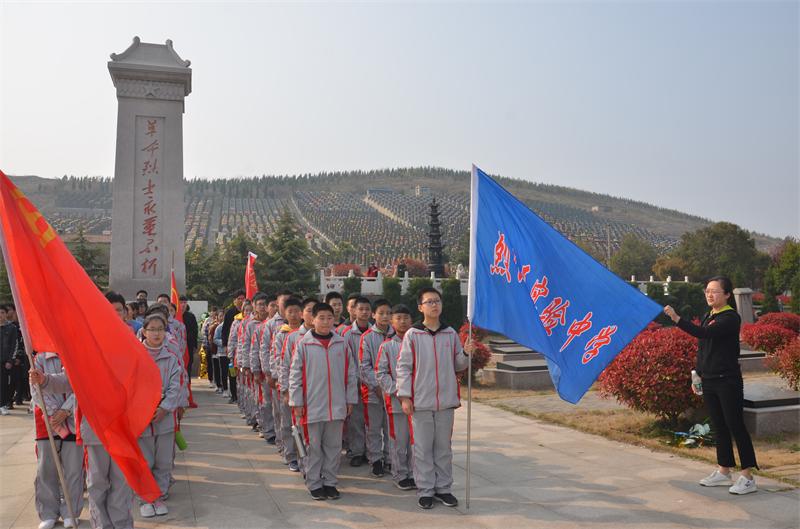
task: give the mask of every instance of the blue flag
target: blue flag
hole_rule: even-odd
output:
[[[468,316],[474,325],[503,334],[517,342],[540,352],[546,357],[552,380],[561,398],[576,404],[609,363],[639,332],[661,312],[661,307],[615,275],[558,232],[481,170],[473,166],[471,189],[471,226]]]

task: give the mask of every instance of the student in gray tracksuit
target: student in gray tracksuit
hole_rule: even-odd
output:
[[[58,393],[42,391],[45,410],[40,409],[37,404],[35,419],[37,466],[37,472],[35,480],[35,502],[37,513],[43,522],[49,520],[57,521],[59,517],[63,518],[67,527],[74,526],[74,520],[68,523],[70,515],[66,505],[62,500],[62,493],[53,453],[48,438],[45,421],[51,422],[51,427],[72,505],[72,512],[78,518],[83,508],[84,471],[83,466],[83,447],[76,444],[76,429],[74,420],[75,398],[73,391]],[[63,370],[59,356],[55,353],[47,352],[39,352],[34,359],[34,368],[48,375],[60,375]]]
[[[291,297],[291,292],[287,291],[281,291],[276,298],[277,308],[277,312],[269,319],[268,324],[270,335],[270,341],[265,344],[264,351],[267,361],[264,365],[267,378],[267,383],[270,393],[270,400],[275,432],[275,444],[280,453],[283,453],[284,445],[281,433],[281,428],[282,420],[281,416],[280,395],[277,386],[279,375],[277,368],[277,364],[273,361],[275,339],[281,327],[286,324],[285,311],[286,303]]]
[[[87,454],[87,486],[89,510],[91,525],[94,529],[133,529],[133,516],[131,510],[133,499],[133,492],[126,480],[124,475],[94,432],[86,417],[82,415],[77,433]],[[34,369],[31,373],[31,381],[37,383],[44,394],[55,393],[72,393],[70,382],[64,372],[44,375]],[[112,305],[117,303],[124,307],[125,301],[121,295],[110,292],[105,295]],[[76,402],[76,416],[80,415],[80,403]]]
[[[452,454],[451,439],[454,420],[454,409],[460,406],[459,386],[456,373],[465,370],[468,366],[469,358],[463,350],[458,334],[454,329],[441,323],[439,319],[442,309],[442,301],[439,292],[432,288],[423,288],[418,297],[419,309],[424,318],[422,323],[411,328],[403,338],[396,370],[397,393],[405,413],[411,415],[414,435],[414,476],[418,491],[418,503],[421,508],[430,509],[434,498],[452,508],[459,502],[452,494]]]
[[[159,486],[163,498],[167,493],[172,472],[175,446],[176,411],[181,403],[182,396],[181,379],[181,367],[176,357],[166,347],[164,340],[164,330],[168,324],[160,315],[154,314],[146,317],[143,326],[145,339],[143,344],[159,369],[162,385],[162,398],[153,416],[153,420],[144,430],[139,438],[139,445],[143,455],[149,464],[156,482]],[[157,514],[167,514],[168,511],[161,498],[152,504],[142,501],[140,508],[142,516],[148,517]]]
[[[285,412],[284,408],[289,406],[282,403],[280,383],[280,356],[283,350],[288,334],[298,329],[302,322],[302,302],[295,298],[289,298],[282,303],[284,316],[286,323],[277,328],[272,341],[270,356],[270,373],[273,389],[273,403],[277,408],[275,413],[276,423],[276,440],[285,464],[289,464],[297,459],[293,449],[293,441],[290,434],[284,437],[284,432],[291,429],[291,416]],[[288,454],[292,454],[291,459]]]
[[[297,448],[292,437],[292,426],[297,423],[289,405],[289,377],[291,365],[297,342],[306,334],[308,330],[313,328],[313,308],[318,301],[314,298],[308,298],[303,301],[303,322],[298,329],[287,334],[283,344],[279,359],[279,381],[278,385],[281,393],[282,413],[282,435],[285,440],[285,457],[289,463],[289,471],[298,472],[304,468],[304,461],[298,458]]]
[[[410,490],[416,487],[413,477],[413,432],[411,426],[411,418],[403,413],[402,406],[397,396],[396,376],[397,364],[404,335],[410,328],[412,323],[411,312],[405,305],[396,305],[392,310],[392,324],[395,334],[389,339],[381,344],[378,351],[377,364],[375,370],[377,380],[383,390],[389,430],[389,435],[392,440],[391,447],[392,477],[396,486],[402,490]]]
[[[271,444],[275,444],[275,424],[272,409],[272,399],[271,390],[266,379],[266,374],[265,370],[269,368],[268,364],[262,366],[262,357],[267,357],[262,352],[262,348],[267,347],[271,341],[271,337],[268,326],[267,313],[267,295],[260,292],[253,296],[254,313],[252,318],[244,324],[243,337],[239,346],[239,354],[248,357],[249,368],[255,385],[254,397],[256,402],[258,423],[265,440]]]
[[[368,461],[365,455],[366,449],[366,437],[364,407],[360,398],[347,420],[347,444],[351,457],[350,464],[355,467],[360,466]],[[357,373],[360,372],[358,353],[362,334],[369,330],[372,311],[371,303],[364,297],[357,297],[355,301],[356,320],[350,325],[337,330],[346,340],[350,350],[352,362],[356,365]]]
[[[249,425],[254,425],[256,420],[254,408],[252,401],[252,382],[250,379],[251,374],[249,364],[249,357],[245,357],[241,354],[239,345],[242,332],[242,327],[245,321],[249,319],[252,313],[252,305],[249,301],[243,302],[242,313],[235,316],[230,328],[227,346],[227,353],[234,356],[235,364],[239,370],[240,379],[237,387],[239,406]]]
[[[319,303],[314,306],[314,330],[306,333],[297,343],[291,365],[289,383],[289,403],[304,427],[308,449],[305,467],[307,487],[315,500],[336,499],[340,496],[336,488],[342,442],[343,421],[358,400],[356,368],[351,359],[346,340],[332,331],[333,321],[333,310],[328,304]]]
[[[87,478],[88,499],[91,525],[95,529],[129,529],[133,527],[133,518],[131,510],[133,493],[122,472],[94,433],[87,419],[82,416],[79,429],[80,436],[88,457]],[[44,394],[73,392],[67,375],[63,372],[59,374],[47,374],[43,381],[39,383]],[[32,374],[31,381],[38,382]]]
[[[381,478],[384,474],[384,462],[389,462],[390,456],[390,439],[388,430],[382,390],[376,378],[375,369],[377,362],[378,349],[383,342],[391,338],[394,332],[390,324],[391,320],[391,305],[386,299],[379,299],[374,303],[373,310],[375,322],[368,331],[362,334],[359,344],[358,354],[361,384],[360,389],[360,395],[363,408],[366,434],[366,449],[368,461],[372,468],[372,475]]]

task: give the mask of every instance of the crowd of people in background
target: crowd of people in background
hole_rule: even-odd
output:
[[[0,304],[0,414],[7,416],[14,407],[25,408],[27,413],[31,413],[31,408],[25,406],[25,402],[30,402],[31,396],[27,373],[30,366],[25,350],[15,304]]]

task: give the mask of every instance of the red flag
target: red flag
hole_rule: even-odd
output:
[[[174,269],[171,269],[171,289],[170,294],[171,302],[176,308],[176,314],[175,318],[183,324],[183,317],[179,293],[178,293]]]
[[[254,267],[255,261],[257,259],[257,255],[249,251],[247,261],[245,277],[246,299],[252,300],[258,289]]]
[[[0,171],[0,241],[25,338],[33,350],[58,352],[79,404],[80,409],[136,494],[148,501],[154,501],[162,494],[136,441],[150,421],[161,397],[161,379],[158,368],[145,349],[90,279],[43,216],[5,174]]]
[[[171,303],[175,305],[176,309],[176,314],[175,318],[182,323],[184,323],[183,318],[183,310],[181,306],[180,297],[178,293],[174,269],[172,269],[171,274],[171,292],[170,290]],[[194,408],[198,407],[194,401],[191,386],[191,376],[188,372],[189,366],[189,356],[188,343],[186,343],[183,356],[183,361],[189,377],[188,383],[189,399],[190,407]]]

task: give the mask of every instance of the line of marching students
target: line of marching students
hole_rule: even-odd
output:
[[[420,508],[429,509],[435,500],[452,507],[459,503],[452,493],[452,458],[451,439],[455,409],[460,405],[457,373],[466,369],[469,361],[456,331],[440,322],[442,303],[439,291],[428,287],[420,292],[417,305],[424,319],[413,327],[408,307],[354,296],[347,300],[348,320],[343,317],[344,301],[339,293],[330,292],[323,303],[315,298],[299,300],[286,290],[272,299],[262,292],[247,301],[243,292],[237,292],[232,307],[224,313],[214,311],[202,326],[204,346],[215,345],[209,375],[221,394],[238,404],[243,417],[268,444],[276,447],[289,471],[301,473],[313,500],[339,499],[337,475],[343,452],[353,468],[368,464],[372,475],[379,478],[389,471],[397,488],[416,491]],[[62,518],[65,527],[76,526],[61,490],[44,422],[52,428],[74,515],[81,515],[84,487],[88,492],[90,523],[96,529],[132,529],[135,498],[123,475],[82,415],[56,352],[38,352],[29,379],[41,389],[45,410],[36,409],[37,476],[35,483],[35,501],[41,529],[50,529]],[[148,426],[138,440],[162,494],[155,502],[138,501],[140,515],[145,518],[167,514],[177,438],[183,413],[189,406],[189,372],[182,356],[187,346],[187,331],[166,295],[132,319],[123,296],[110,291],[105,297],[136,334],[160,370],[163,396]]]
[[[413,326],[410,308],[381,299],[371,303],[366,297],[352,296],[347,300],[348,320],[344,316],[344,300],[338,292],[327,293],[324,303],[315,298],[299,299],[286,290],[272,298],[260,292],[247,301],[243,291],[235,293],[234,305],[226,313],[217,312],[208,326],[204,325],[204,343],[214,343],[216,352],[209,375],[218,391],[238,404],[242,419],[280,454],[289,471],[301,473],[313,500],[334,500],[340,497],[337,478],[343,454],[354,468],[367,464],[372,475],[379,478],[389,472],[397,488],[416,491],[419,508],[430,509],[435,500],[453,508],[459,502],[452,493],[452,435],[455,409],[461,405],[457,375],[468,367],[469,355],[463,350],[457,331],[441,322],[442,300],[437,289],[424,288],[416,299],[423,320]]]
[[[80,403],[76,400],[58,355],[54,352],[37,352],[29,377],[32,383],[37,384],[41,390],[45,411],[37,407],[35,414],[36,428],[37,476],[35,482],[35,504],[40,520],[39,529],[51,529],[61,517],[65,528],[75,527],[79,521],[71,516],[62,493],[44,421],[50,422],[74,516],[79,517],[83,507],[84,487],[88,493],[90,522],[94,529],[130,529],[134,523],[132,508],[136,502],[133,492],[121,471],[94,433],[86,418],[80,416]],[[138,500],[140,515],[146,518],[168,514],[167,502],[174,467],[176,438],[184,412],[189,406],[189,372],[184,364],[184,352],[190,344],[192,332],[175,317],[178,308],[171,304],[167,295],[158,295],[158,302],[146,308],[143,313],[128,319],[130,308],[121,295],[109,291],[106,298],[141,341],[159,369],[162,385],[162,396],[150,422],[138,439],[139,446],[161,491],[161,495],[154,503]]]

